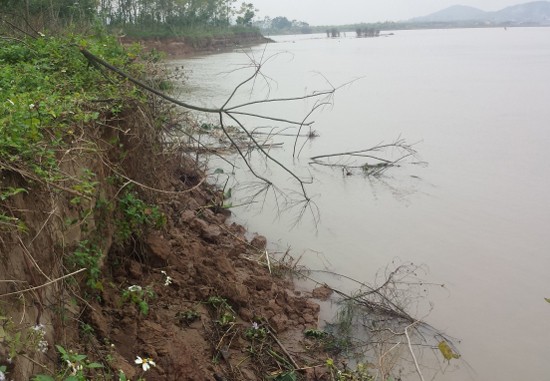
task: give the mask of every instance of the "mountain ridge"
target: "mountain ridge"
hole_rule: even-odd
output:
[[[550,25],[550,1],[534,1],[530,2],[509,6],[497,11],[484,11],[477,8],[464,5],[454,5],[444,9],[425,16],[416,17],[407,21],[412,22],[461,22],[472,21],[488,23],[533,24]]]

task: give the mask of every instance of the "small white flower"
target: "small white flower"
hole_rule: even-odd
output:
[[[0,381],[5,381],[6,379],[6,377],[4,373],[0,371]]]
[[[46,353],[48,350],[49,345],[47,341],[43,340],[42,340],[38,342],[37,349],[42,353]]]
[[[140,356],[136,356],[135,363],[142,366],[143,371],[145,371],[149,370],[151,366],[156,366],[156,363],[150,358],[141,358]]]
[[[32,102],[29,106],[29,110],[30,108],[31,110],[35,108],[35,106]]]
[[[142,290],[142,287],[138,285],[131,285],[133,286],[129,286],[128,289],[131,292],[138,292]]]
[[[173,282],[173,278],[167,275],[166,271],[162,270],[160,271],[165,277],[165,279],[164,286],[168,286]]]
[[[80,365],[75,364],[68,360],[66,360],[68,365],[71,369],[71,375],[75,375],[79,372],[82,371],[83,367],[83,366],[79,364]]]
[[[259,326],[257,322],[254,322],[252,323],[252,327],[254,330],[258,330],[259,328]]]
[[[46,328],[44,324],[38,324],[32,327],[34,328],[31,328],[42,336],[44,336],[46,332]]]
[[[41,33],[43,32],[38,32],[38,33],[41,37],[45,37],[45,34]]]
[[[7,99],[7,103],[8,101],[13,107],[15,104],[11,99]]]

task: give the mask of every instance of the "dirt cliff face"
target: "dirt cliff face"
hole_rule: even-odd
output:
[[[319,306],[294,290],[282,275],[286,270],[273,264],[271,275],[265,264],[265,237],[255,237],[250,243],[243,227],[228,222],[228,212],[216,207],[224,196],[203,181],[204,175],[180,152],[166,153],[159,149],[159,132],[149,129],[152,124],[148,113],[128,110],[118,116],[115,124],[98,128],[88,138],[95,139],[97,149],[88,154],[73,150],[64,156],[62,165],[66,173],[76,177],[81,176],[84,168],[93,171],[97,190],[94,196],[74,202],[76,196],[60,189],[43,188],[37,183],[34,191],[12,197],[10,206],[27,224],[25,232],[6,232],[2,233],[0,272],[7,281],[0,283],[2,316],[11,321],[0,346],[0,357],[8,363],[7,372],[15,380],[26,380],[37,374],[58,375],[72,371],[67,361],[61,360],[57,345],[87,357],[85,361],[102,364],[103,368],[86,370],[87,379],[119,380],[118,372],[122,370],[129,379],[137,379],[145,373],[136,358],[151,359],[156,363],[145,374],[146,380],[257,380],[268,374],[284,374],[285,370],[312,363],[299,344],[304,329],[316,327]],[[149,205],[156,205],[164,217],[163,227],[131,230],[126,240],[120,240],[121,211],[108,202],[120,197],[131,185]],[[3,184],[15,186],[21,180],[16,174],[3,171]],[[83,268],[96,266],[97,279],[90,283],[89,269],[67,276]],[[95,258],[96,262],[74,262],[76,254],[86,259]],[[147,290],[141,301],[131,289]],[[154,212],[145,207],[141,219]],[[16,344],[17,331],[24,342]],[[293,354],[286,353],[286,347],[293,348]],[[93,240],[94,246],[82,246]]]

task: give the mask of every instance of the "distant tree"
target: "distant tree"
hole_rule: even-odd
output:
[[[237,11],[238,16],[236,20],[236,23],[240,25],[245,25],[249,26],[252,25],[252,19],[254,18],[255,14],[257,11],[252,3],[247,3],[243,2],[239,11]]]
[[[292,29],[298,31],[303,34],[306,34],[311,33],[312,30],[308,23],[303,21],[294,20],[293,19],[291,23],[292,25]]]
[[[271,25],[273,29],[284,30],[282,29],[287,29],[291,28],[292,24],[286,17],[279,16],[272,19]]]

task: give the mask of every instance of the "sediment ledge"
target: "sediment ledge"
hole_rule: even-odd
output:
[[[181,37],[151,38],[138,38],[124,37],[119,40],[123,45],[129,45],[135,43],[141,44],[146,51],[155,50],[166,53],[169,58],[179,58],[199,54],[218,52],[272,42],[274,41],[261,35],[238,35],[215,37]]]

